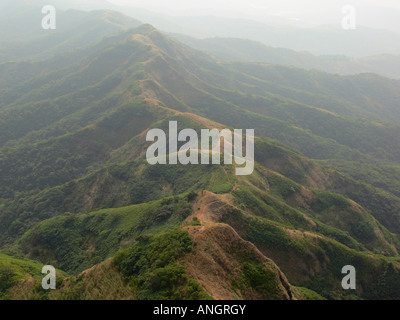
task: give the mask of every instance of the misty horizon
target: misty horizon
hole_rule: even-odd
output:
[[[241,0],[231,1],[222,0],[218,1],[193,1],[189,2],[180,0],[175,0],[166,2],[157,0],[146,1],[108,0],[108,2],[119,6],[140,8],[159,13],[175,16],[213,16],[236,19],[245,19],[268,23],[286,25],[284,24],[300,27],[316,27],[326,25],[339,25],[343,17],[342,8],[347,5],[351,5],[355,7],[357,14],[358,25],[369,28],[395,31],[400,33],[400,22],[397,20],[400,13],[400,2],[396,1],[356,0],[347,0],[336,1],[330,0],[321,2],[317,0],[297,1],[290,0],[280,1],[262,1],[258,0],[252,1],[245,1]]]

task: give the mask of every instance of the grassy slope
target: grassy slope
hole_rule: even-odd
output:
[[[165,127],[168,119],[179,118],[181,126],[199,129],[206,123],[212,127],[219,124],[187,114],[178,116],[171,108],[193,112],[235,127],[256,129],[257,134],[275,138],[308,156],[324,159],[332,158],[373,160],[375,156],[395,160],[398,140],[392,137],[385,145],[378,139],[370,139],[377,133],[384,137],[399,132],[393,126],[369,121],[362,123],[347,116],[337,115],[304,104],[303,97],[315,94],[317,89],[311,85],[314,76],[325,84],[324,91],[327,96],[335,93],[327,89],[332,78],[286,69],[256,69],[246,66],[239,72],[196,54],[148,26],[110,40],[96,54],[82,61],[76,74],[76,60],[59,73],[48,73],[4,93],[1,113],[6,124],[11,121],[13,127],[6,128],[0,151],[2,187],[0,205],[1,224],[4,230],[1,240],[3,245],[23,235],[7,252],[23,253],[44,263],[51,262],[73,272],[79,272],[114,255],[120,248],[135,244],[135,238],[144,233],[154,234],[178,226],[191,212],[186,196],[164,198],[189,191],[209,189],[220,193],[233,192],[236,208],[220,220],[231,225],[246,240],[251,241],[282,268],[294,284],[314,290],[325,297],[334,298],[346,297],[338,288],[340,275],[338,269],[340,263],[361,264],[362,285],[356,296],[366,298],[398,297],[396,277],[398,270],[396,258],[380,257],[376,253],[395,255],[399,240],[379,223],[398,233],[398,199],[382,193],[372,196],[376,190],[365,184],[359,184],[332,170],[321,167],[273,141],[258,145],[256,160],[267,167],[284,174],[287,178],[259,166],[253,176],[238,182],[225,167],[149,167],[137,160],[145,148],[143,133],[150,127]],[[349,97],[346,103],[353,106],[356,115],[366,96],[364,88],[359,97]],[[289,81],[293,75],[307,79],[302,89]],[[317,125],[331,124],[344,130],[321,132]],[[246,271],[260,271],[258,276],[266,276],[259,266],[248,265]],[[289,85],[292,89],[291,100],[280,97]],[[273,87],[268,77],[278,77],[281,84]],[[378,283],[368,275],[379,272],[382,276]],[[335,85],[344,86],[347,80],[335,78]],[[301,267],[293,271],[292,257]],[[389,92],[395,84],[388,85],[389,99],[397,97]],[[360,203],[362,207],[338,194],[342,194]],[[72,296],[81,297],[78,285]],[[22,90],[28,93],[20,98],[16,93]],[[57,81],[52,81],[60,74],[65,75]],[[365,79],[364,86],[370,84],[371,79]],[[373,105],[369,105],[369,112],[375,112]],[[118,207],[102,211],[92,211],[111,207]],[[127,297],[134,294],[127,289]],[[266,110],[258,107],[267,104]],[[108,66],[103,61],[113,61]],[[45,115],[35,118],[32,114]],[[230,101],[228,97],[237,91]]]
[[[39,264],[39,263],[23,259],[19,259],[9,256],[0,253],[0,300],[5,300],[10,298],[10,291],[15,287],[22,281],[33,280],[39,280],[41,276],[41,272],[43,265]]]
[[[340,263],[360,265],[363,269],[360,274],[363,280],[361,288],[374,287],[367,293],[360,291],[356,293],[363,298],[387,297],[393,293],[396,298],[396,289],[390,286],[388,295],[381,290],[385,290],[367,274],[379,272],[394,265],[394,273],[389,273],[388,277],[396,276],[397,264],[395,259],[382,257],[364,250],[373,241],[371,245],[375,251],[381,246],[383,250],[390,250],[391,246],[380,238],[376,223],[369,216],[354,209],[354,205],[347,200],[328,193],[319,192],[313,195],[318,199],[318,210],[314,208],[300,208],[304,199],[296,200],[297,204],[291,202],[292,208],[281,200],[305,189],[276,174],[263,174],[258,171],[254,176],[247,178],[236,186],[233,192],[235,205],[221,215],[217,205],[213,205],[212,209],[222,217],[220,221],[230,224],[244,239],[252,242],[268,257],[272,258],[287,275],[291,283],[314,290],[327,298],[345,298],[337,285],[341,275],[337,270]],[[43,222],[26,233],[12,250],[20,249],[31,258],[38,259],[44,263],[52,263],[71,272],[78,272],[110,257],[122,247],[132,246],[139,235],[154,234],[179,226],[193,211],[186,194],[182,196],[123,208],[105,210],[88,214],[59,216]],[[350,235],[355,231],[342,229],[351,226],[350,214],[363,220],[356,222],[357,227],[364,223],[367,229],[363,230],[362,237],[356,240]],[[344,214],[338,221],[347,223],[339,225],[333,221],[320,222],[327,208],[338,214],[337,206],[341,206]],[[294,264],[288,261],[289,257],[299,262]],[[320,283],[321,277],[328,279],[326,283]],[[269,192],[261,190],[268,185]],[[286,187],[282,188],[285,183],[279,179],[286,180]]]

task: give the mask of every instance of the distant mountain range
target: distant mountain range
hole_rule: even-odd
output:
[[[358,25],[356,30],[342,30],[339,20],[337,25],[324,25],[317,27],[304,28],[289,25],[287,19],[272,18],[265,22],[246,19],[223,18],[215,16],[172,16],[147,10],[141,8],[116,6],[105,0],[100,1],[88,0],[83,1],[75,0],[54,0],[48,1],[36,0],[34,4],[38,6],[52,4],[61,9],[72,8],[82,10],[89,10],[110,9],[139,20],[144,23],[148,23],[160,30],[169,33],[182,34],[197,38],[241,38],[260,42],[265,45],[280,48],[285,48],[297,51],[306,51],[316,55],[344,55],[354,58],[373,56],[385,54],[400,55],[400,32],[388,31],[381,29],[373,29]],[[15,0],[3,0],[3,6],[14,7]],[[26,21],[33,20],[36,15],[40,15],[40,11],[26,19]],[[391,15],[395,15],[396,10],[392,10]],[[27,0],[18,0],[24,2],[31,3]],[[386,9],[383,14],[390,14]]]
[[[18,35],[21,51],[14,46],[1,47],[3,62],[0,69],[0,299],[385,299],[400,299],[400,108],[400,81],[371,74],[345,76],[257,62],[223,61],[194,49],[149,25],[111,11],[83,12],[59,12],[60,26],[64,17],[70,21],[53,34],[30,29]],[[149,165],[145,158],[147,148],[146,133],[153,128],[167,129],[170,120],[177,121],[179,129],[226,128],[255,129],[255,172],[248,176],[236,176],[233,165]],[[48,292],[40,288],[42,264],[51,264],[59,270],[58,289]],[[342,269],[347,264],[357,268],[357,289],[349,292],[341,287]],[[220,53],[224,42],[232,48],[243,42],[225,39],[218,45],[206,40],[203,45]],[[255,51],[238,50],[235,54],[249,56]],[[298,55],[288,50],[286,59]]]
[[[350,58],[343,55],[327,55],[317,56],[307,52],[297,52],[292,50],[267,46],[259,42],[235,38],[221,38],[199,39],[177,34],[172,35],[191,47],[205,52],[225,61],[256,62],[293,66],[309,70],[313,69],[341,75],[350,75],[362,73],[376,73],[387,77],[400,79],[400,55],[390,55],[386,54],[366,57],[364,58]]]
[[[307,51],[313,54],[322,55],[346,55],[350,57],[364,57],[383,54],[400,55],[400,33],[382,30],[377,30],[358,26],[356,30],[343,30],[340,25],[334,26],[325,26],[310,28],[302,28],[289,26],[268,24],[250,20],[222,18],[209,16],[199,17],[170,17],[163,15],[145,13],[141,14],[142,10],[130,9],[124,9],[125,13],[142,21],[151,24],[165,32],[182,34],[198,38],[236,38],[247,39],[260,42],[268,46],[291,49],[297,51]]]

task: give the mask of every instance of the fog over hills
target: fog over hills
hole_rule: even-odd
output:
[[[41,30],[36,26],[38,5],[30,6],[25,2],[10,3],[1,26],[0,109],[0,299],[63,300],[119,299],[142,300],[283,300],[400,299],[400,81],[369,73],[343,76],[310,68],[339,68],[333,59],[271,47],[241,39],[202,40],[172,36],[153,26],[111,10],[57,10],[57,30]],[[190,127],[199,137],[202,129],[255,129],[254,170],[250,175],[236,176],[237,164],[149,164],[146,155],[151,142],[146,136],[151,129],[163,129],[169,148],[175,131],[169,131],[171,121],[177,121],[177,132]],[[56,290],[43,290],[41,267],[49,264],[58,269]],[[357,268],[357,288],[350,291],[343,289],[341,269],[348,264]],[[391,38],[394,49],[398,45],[395,34],[379,31],[381,44]],[[380,64],[366,63],[368,59],[356,59],[354,68],[372,68]],[[287,28],[288,39],[298,33],[309,35],[316,31]],[[201,17],[186,23],[200,25],[212,20]],[[95,8],[99,3],[91,1],[73,3]],[[198,142],[189,152],[200,156]],[[212,18],[216,30],[223,20]],[[389,72],[384,64],[378,72]],[[307,45],[322,43],[316,38]],[[274,26],[277,35],[284,30]],[[320,36],[331,37],[330,30]],[[303,68],[292,66],[301,61]],[[186,142],[178,141],[179,149]]]
[[[350,5],[356,9],[356,18],[358,25],[370,28],[388,30],[400,32],[400,25],[398,19],[400,7],[399,1],[393,0],[305,0],[301,1],[293,0],[251,0],[247,1],[235,0],[228,1],[224,0],[213,1],[207,0],[199,2],[189,2],[182,0],[171,0],[167,4],[161,0],[110,0],[108,1],[126,8],[131,7],[144,9],[173,16],[214,16],[235,19],[243,19],[256,21],[274,25],[287,25],[301,27],[317,27],[323,25],[339,25],[343,17],[343,7]]]
[[[205,52],[225,61],[256,62],[293,66],[306,69],[315,69],[337,74],[346,75],[365,73],[375,73],[392,78],[400,79],[400,55],[390,55],[386,54],[366,57],[362,58],[352,58],[342,55],[323,55],[319,56],[306,52],[300,52],[288,49],[276,48],[270,46],[266,46],[259,42],[237,38],[220,38],[198,39],[178,34],[173,34],[173,36],[190,46],[194,48]]]
[[[223,1],[208,4],[204,3],[197,7],[187,2],[180,2],[179,6],[183,9],[179,13],[169,10],[160,1],[91,1],[87,0],[82,1],[53,0],[45,2],[63,8],[74,8],[82,10],[112,9],[154,26],[159,29],[166,32],[183,34],[197,38],[226,37],[242,38],[261,42],[268,46],[291,49],[298,51],[307,51],[313,54],[336,55],[346,55],[350,57],[363,57],[384,54],[400,54],[400,29],[398,15],[400,9],[396,3],[389,3],[385,5],[377,1],[353,0],[351,4],[347,1],[338,2],[334,1],[324,1],[323,5],[315,0],[309,0],[307,5],[301,4],[296,1],[285,1],[288,3],[272,2],[270,4],[248,3],[245,7],[240,0],[226,5]],[[341,23],[343,18],[342,7],[349,4],[357,8],[357,30],[342,30]],[[266,18],[255,18],[251,15],[246,15],[246,8],[251,8]],[[290,14],[296,12],[305,16],[290,19]],[[302,27],[292,21],[304,21]],[[234,8],[237,7],[233,13],[223,8]],[[34,3],[39,6],[44,1],[40,0]],[[270,10],[274,15],[268,14]],[[14,1],[5,0],[10,3]]]
[[[347,55],[351,57],[362,57],[380,54],[400,54],[400,33],[382,30],[377,30],[360,26],[355,30],[343,30],[340,24],[308,28],[303,28],[281,25],[274,25],[252,20],[223,18],[211,16],[175,17],[158,14],[140,14],[143,10],[129,9],[123,9],[125,13],[140,20],[151,24],[163,31],[184,34],[198,38],[223,37],[233,37],[258,41],[269,46],[285,48],[300,51],[308,51],[314,54],[336,54]],[[374,46],[369,45],[374,42]]]

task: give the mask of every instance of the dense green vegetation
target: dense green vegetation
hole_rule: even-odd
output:
[[[166,198],[158,201],[123,208],[107,209],[87,214],[74,215],[68,214],[49,219],[39,224],[29,231],[9,250],[17,252],[21,252],[27,256],[45,263],[55,265],[66,271],[76,273],[84,270],[111,257],[122,247],[126,247],[135,243],[137,237],[144,234],[155,234],[176,227],[191,214],[191,205],[187,194],[179,197]]]
[[[248,177],[251,182],[250,188],[242,186],[233,192],[237,206],[258,216],[281,223],[288,227],[321,233],[350,247],[359,250],[368,249],[375,252],[390,255],[398,255],[397,251],[400,247],[400,242],[396,235],[392,234],[363,209],[354,205],[350,200],[342,196],[324,191],[316,190],[308,190],[288,179],[276,174],[259,174]]]
[[[0,64],[0,250],[8,255],[0,254],[0,298],[65,299],[113,298],[100,290],[111,292],[119,298],[135,299],[213,299],[198,282],[190,278],[185,261],[196,249],[195,237],[222,222],[232,227],[232,252],[226,252],[236,273],[227,275],[230,293],[258,297],[291,297],[290,283],[297,298],[321,299],[399,299],[400,171],[399,82],[372,75],[344,77],[289,67],[241,63],[222,63],[187,47],[147,25],[128,31],[135,22],[110,12],[91,13],[92,31],[76,37],[68,25],[57,37],[38,40],[52,42],[42,56],[29,43],[21,44],[27,54],[14,56],[48,59],[43,61],[17,61]],[[229,128],[256,129],[255,170],[251,176],[237,177],[231,165],[149,165],[145,159],[147,146],[146,132],[153,128],[167,129],[170,120],[178,121],[178,129]],[[75,276],[60,281],[60,290],[49,294],[40,289],[38,279],[41,264],[51,264]],[[340,287],[342,266],[351,264],[357,268],[357,291],[347,292]],[[290,284],[277,279],[279,270],[266,264],[267,258],[272,259],[289,279]],[[87,14],[74,12],[71,17],[80,27]],[[77,49],[70,53],[47,57],[78,44]],[[228,251],[222,234],[217,245]],[[10,55],[1,48],[0,61]],[[97,33],[91,41],[86,41],[91,33]],[[28,38],[36,35],[33,29]]]
[[[0,236],[0,243],[9,243],[40,221],[69,212],[73,217],[72,213],[89,212],[100,209],[124,207],[134,204],[139,204],[187,192],[208,189],[213,191],[226,190],[231,184],[232,178],[228,176],[222,168],[214,166],[198,166],[194,165],[184,166],[165,166],[161,165],[151,166],[144,161],[139,160],[109,166],[94,172],[85,177],[58,187],[46,189],[38,193],[33,192],[19,194],[13,202],[6,201],[0,209],[0,228],[2,232]],[[88,190],[92,191],[88,197]]]
[[[400,197],[400,166],[396,165],[377,163],[359,163],[339,160],[335,161],[327,160],[320,163],[325,164],[332,168],[334,168],[350,176],[356,180],[365,182],[377,188],[379,188],[391,193],[397,197]]]
[[[342,277],[341,268],[346,265],[353,265],[357,268],[358,286],[356,292],[357,296],[366,299],[398,299],[400,294],[399,287],[400,271],[395,260],[382,257],[373,257],[366,253],[362,253],[348,248],[329,238],[303,234],[303,232],[291,234],[283,225],[259,217],[255,218],[249,217],[238,211],[234,211],[224,216],[223,221],[232,225],[240,234],[243,238],[255,244],[265,254],[273,259],[287,276],[292,284],[308,288],[329,299],[346,299],[350,293],[342,289],[340,285]],[[382,275],[377,278],[375,274]]]
[[[177,263],[178,259],[187,253],[191,251],[193,244],[191,239],[187,233],[179,230],[175,229],[166,233],[151,237],[140,237],[136,245],[123,251],[117,253],[113,260],[117,268],[125,277],[137,289],[137,298],[144,300],[165,300],[163,299],[198,300],[209,299],[211,298],[201,287],[195,280],[187,278],[184,267]]]
[[[38,263],[32,261],[21,259],[17,259],[13,257],[2,254],[0,254],[0,300],[6,300],[10,298],[9,293],[10,289],[12,288],[22,281],[27,279],[31,277],[38,279],[41,274],[41,270],[43,266]]]

